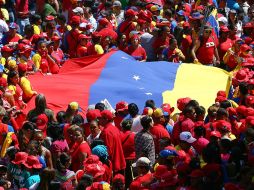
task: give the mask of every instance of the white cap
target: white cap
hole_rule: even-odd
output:
[[[84,12],[82,8],[81,7],[77,7],[71,11],[75,12],[73,13],[77,13],[84,14]]]
[[[136,162],[132,164],[132,167],[146,166],[150,166],[151,161],[146,157],[140,157]]]
[[[183,141],[190,143],[190,144],[196,141],[196,138],[193,138],[191,133],[186,131],[182,132],[180,134],[180,140]]]
[[[221,22],[225,24],[226,26],[228,23],[228,21],[226,17],[219,17],[218,20],[218,22]]]

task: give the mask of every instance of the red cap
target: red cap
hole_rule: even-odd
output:
[[[125,16],[128,17],[133,17],[137,15],[138,13],[132,9],[128,9],[125,13]]]
[[[0,86],[3,87],[7,87],[7,80],[5,78],[1,77],[0,78]]]
[[[228,107],[227,110],[229,114],[229,116],[237,116],[237,112],[235,108],[231,107]]]
[[[51,42],[52,40],[53,42],[61,40],[61,37],[57,36],[59,35],[55,35],[51,38]]]
[[[239,82],[244,82],[248,81],[248,76],[246,72],[247,71],[245,71],[243,69],[239,70],[236,74],[235,79]]]
[[[110,23],[109,22],[106,18],[102,18],[98,20],[98,23],[103,26],[106,26]]]
[[[84,34],[80,34],[78,38],[78,40],[85,39],[91,39],[91,37]]]
[[[238,114],[245,115],[246,109],[247,109],[246,106],[242,105],[241,105],[237,107],[236,110],[236,111]]]
[[[48,124],[48,118],[46,114],[42,114],[38,115],[38,116],[36,120],[36,124],[38,129],[42,130],[44,132],[45,131],[46,133],[47,122]]]
[[[13,52],[15,50],[11,48],[10,47],[6,45],[1,48],[1,52]]]
[[[101,113],[101,117],[106,118],[108,120],[113,120],[114,116],[111,111],[107,110],[103,110]]]
[[[124,101],[121,101],[117,103],[116,106],[116,110],[115,108],[116,112],[121,111],[122,111],[128,110],[128,103]]]
[[[121,174],[116,174],[113,179],[113,183],[117,182],[121,182],[121,183],[125,184],[125,177]]]
[[[48,21],[52,21],[56,18],[55,17],[51,15],[47,15],[49,16],[46,16],[45,20]]]
[[[253,28],[253,24],[250,22],[246,23],[243,27],[244,28]]]
[[[246,118],[248,116],[254,116],[254,109],[249,107],[247,109],[246,107],[245,114]]]
[[[18,64],[18,71],[21,72],[26,72],[27,70],[27,65],[25,63],[22,63]]]
[[[226,92],[221,90],[217,92],[217,96],[221,96],[226,97]]]
[[[221,26],[220,29],[221,32],[229,32],[229,30],[227,26]]]
[[[183,28],[190,28],[190,26],[189,22],[185,21],[183,24]]]
[[[240,47],[240,51],[243,52],[250,51],[251,49],[251,47],[246,44],[244,44]]]
[[[220,103],[226,100],[227,100],[227,98],[223,96],[217,96],[215,100],[215,102],[219,102]]]
[[[30,169],[32,168],[37,169],[41,169],[42,167],[42,165],[39,161],[38,157],[36,156],[29,155],[27,158],[26,162],[24,164],[25,167]]]
[[[17,165],[22,164],[24,164],[26,161],[28,157],[28,154],[25,152],[19,152],[15,154],[15,158],[12,162],[11,160],[12,163]]]
[[[105,172],[105,168],[103,167],[101,161],[100,164],[90,164],[85,167],[85,174],[89,174],[89,175],[93,176],[94,179],[99,177],[103,176]]]
[[[192,98],[187,97],[185,98],[181,98],[177,100],[177,106],[180,111],[183,111],[184,107],[188,104],[191,99]]]
[[[83,167],[84,165],[85,167],[90,164],[99,164],[100,162],[99,157],[96,155],[90,155],[88,158],[87,157],[83,163]]]
[[[193,170],[189,176],[193,178],[205,177],[203,176],[205,176],[203,171],[199,169],[195,169],[197,170]]]
[[[222,130],[225,131],[223,130],[231,131],[231,124],[228,122],[224,120],[219,120],[215,122],[216,129],[220,131]]]
[[[70,22],[72,24],[74,24],[79,25],[80,23],[80,16],[72,16]]]
[[[90,121],[94,120],[100,117],[101,117],[101,113],[100,110],[96,109],[92,110],[89,110],[86,115],[86,118]]]
[[[254,96],[248,95],[250,96],[247,96],[245,100],[246,104],[252,106],[254,103]]]
[[[221,138],[221,133],[218,131],[213,131],[210,133],[210,137],[213,136],[219,138]]]
[[[161,105],[161,107],[164,112],[168,112],[169,114],[170,115],[173,111],[174,113],[174,107],[171,107],[169,103],[165,103]]]
[[[224,188],[226,190],[239,190],[240,189],[236,184],[230,183],[225,183]]]
[[[247,117],[246,118],[246,124],[250,124],[250,125],[254,126],[254,116],[249,116]]]

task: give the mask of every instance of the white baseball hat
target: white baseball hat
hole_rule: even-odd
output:
[[[180,140],[183,141],[190,143],[190,144],[196,141],[196,138],[192,137],[192,134],[190,132],[186,131],[182,132],[180,134]]]

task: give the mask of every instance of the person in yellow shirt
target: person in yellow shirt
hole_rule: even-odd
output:
[[[18,65],[18,69],[20,78],[19,84],[21,88],[23,91],[23,95],[22,97],[24,102],[29,102],[34,95],[37,95],[37,92],[33,90],[31,84],[26,75],[27,73],[27,65],[25,63],[21,63]]]
[[[31,25],[33,26],[34,34],[40,35],[42,32],[41,27],[40,27],[42,23],[42,20],[40,15],[36,14],[34,16],[33,14],[32,21],[33,24]]]

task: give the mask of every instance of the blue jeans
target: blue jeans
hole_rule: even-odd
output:
[[[10,23],[15,21],[15,16],[13,11],[10,11],[9,14],[9,21]]]
[[[18,31],[20,35],[24,35],[24,29],[26,25],[30,25],[30,23],[29,18],[22,19],[18,18],[17,19],[17,23],[19,26],[19,27]]]

